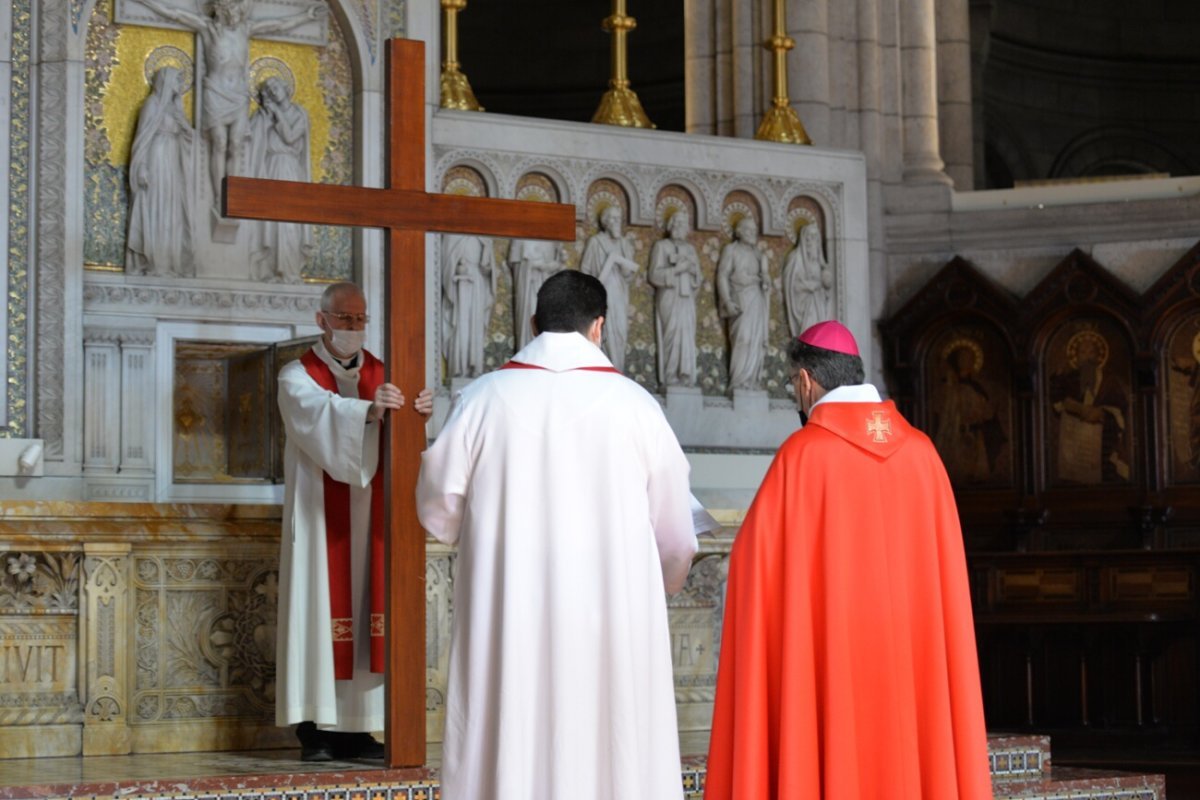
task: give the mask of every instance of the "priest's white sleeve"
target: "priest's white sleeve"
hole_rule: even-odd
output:
[[[321,387],[310,377],[300,361],[288,363],[280,372],[278,401],[287,436],[304,454],[335,480],[361,488],[368,485],[376,470],[378,459],[378,429],[376,424],[366,424],[366,416],[371,404],[368,400],[340,396]]]
[[[690,465],[664,417],[657,429],[653,447],[649,455],[651,461],[647,485],[650,515],[662,568],[665,588],[668,593],[674,594],[683,588],[698,546],[692,519],[689,479]]]
[[[444,426],[432,446],[422,453],[422,461],[416,489],[417,514],[425,530],[443,543],[453,545],[458,541],[465,504],[465,496],[471,471],[470,450],[467,444],[467,425],[460,394],[457,398]]]

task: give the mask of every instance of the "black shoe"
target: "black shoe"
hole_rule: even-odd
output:
[[[374,760],[382,760],[384,756],[384,745],[375,740],[369,733],[341,733],[335,741],[334,752],[339,758]]]
[[[334,760],[334,756],[330,747],[324,743],[313,745],[302,745],[301,752],[301,761],[306,762],[328,762]]]
[[[333,747],[331,741],[325,732],[317,728],[313,722],[305,721],[297,725],[296,735],[301,745],[301,760],[307,762],[325,762],[334,760]]]

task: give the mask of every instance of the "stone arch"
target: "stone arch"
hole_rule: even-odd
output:
[[[1106,175],[1129,174],[1165,173],[1173,175],[1195,174],[1195,168],[1180,157],[1163,141],[1149,131],[1117,127],[1107,127],[1089,131],[1077,137],[1065,146],[1055,158],[1048,174],[1052,178],[1092,177]]]

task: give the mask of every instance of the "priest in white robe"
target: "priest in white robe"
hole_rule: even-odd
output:
[[[303,357],[284,366],[279,375],[278,402],[286,431],[285,496],[280,564],[276,673],[276,719],[279,726],[296,724],[304,761],[383,756],[382,745],[369,734],[384,728],[382,469],[379,460],[384,415],[405,405],[399,388],[383,381],[383,364],[363,347],[367,318],[365,297],[352,282],[328,286],[316,317],[324,335]],[[414,405],[418,412],[429,415],[433,396],[424,389]]]
[[[436,442],[424,453],[417,491],[418,513],[425,528],[442,542],[458,545],[442,775],[443,800],[610,800],[617,797],[683,798],[665,593],[681,590],[697,547],[690,514],[689,465],[656,399],[616,371],[599,347],[607,298],[599,279],[568,269],[550,277],[539,292],[534,327],[541,333],[503,368],[475,380],[460,393]]]

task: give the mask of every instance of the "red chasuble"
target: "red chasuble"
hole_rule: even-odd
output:
[[[962,539],[954,500],[945,471],[928,437],[910,426],[890,402],[817,404],[808,425],[787,440],[777,454],[737,536],[731,553],[705,797],[709,800],[878,800],[989,800],[992,796],[973,622]]]
[[[333,479],[324,473],[324,502],[330,603],[331,607],[335,676],[338,681],[353,678],[354,653],[352,601],[350,485]],[[370,529],[370,618],[371,672],[383,673],[385,660],[384,637],[384,469],[378,468],[371,482]],[[384,381],[384,367],[380,360],[364,350],[360,352],[363,362],[359,373],[358,398],[373,399],[376,390]],[[340,394],[333,371],[310,349],[300,359],[310,377],[321,387],[335,394]],[[382,453],[382,425],[380,425],[381,447]]]

